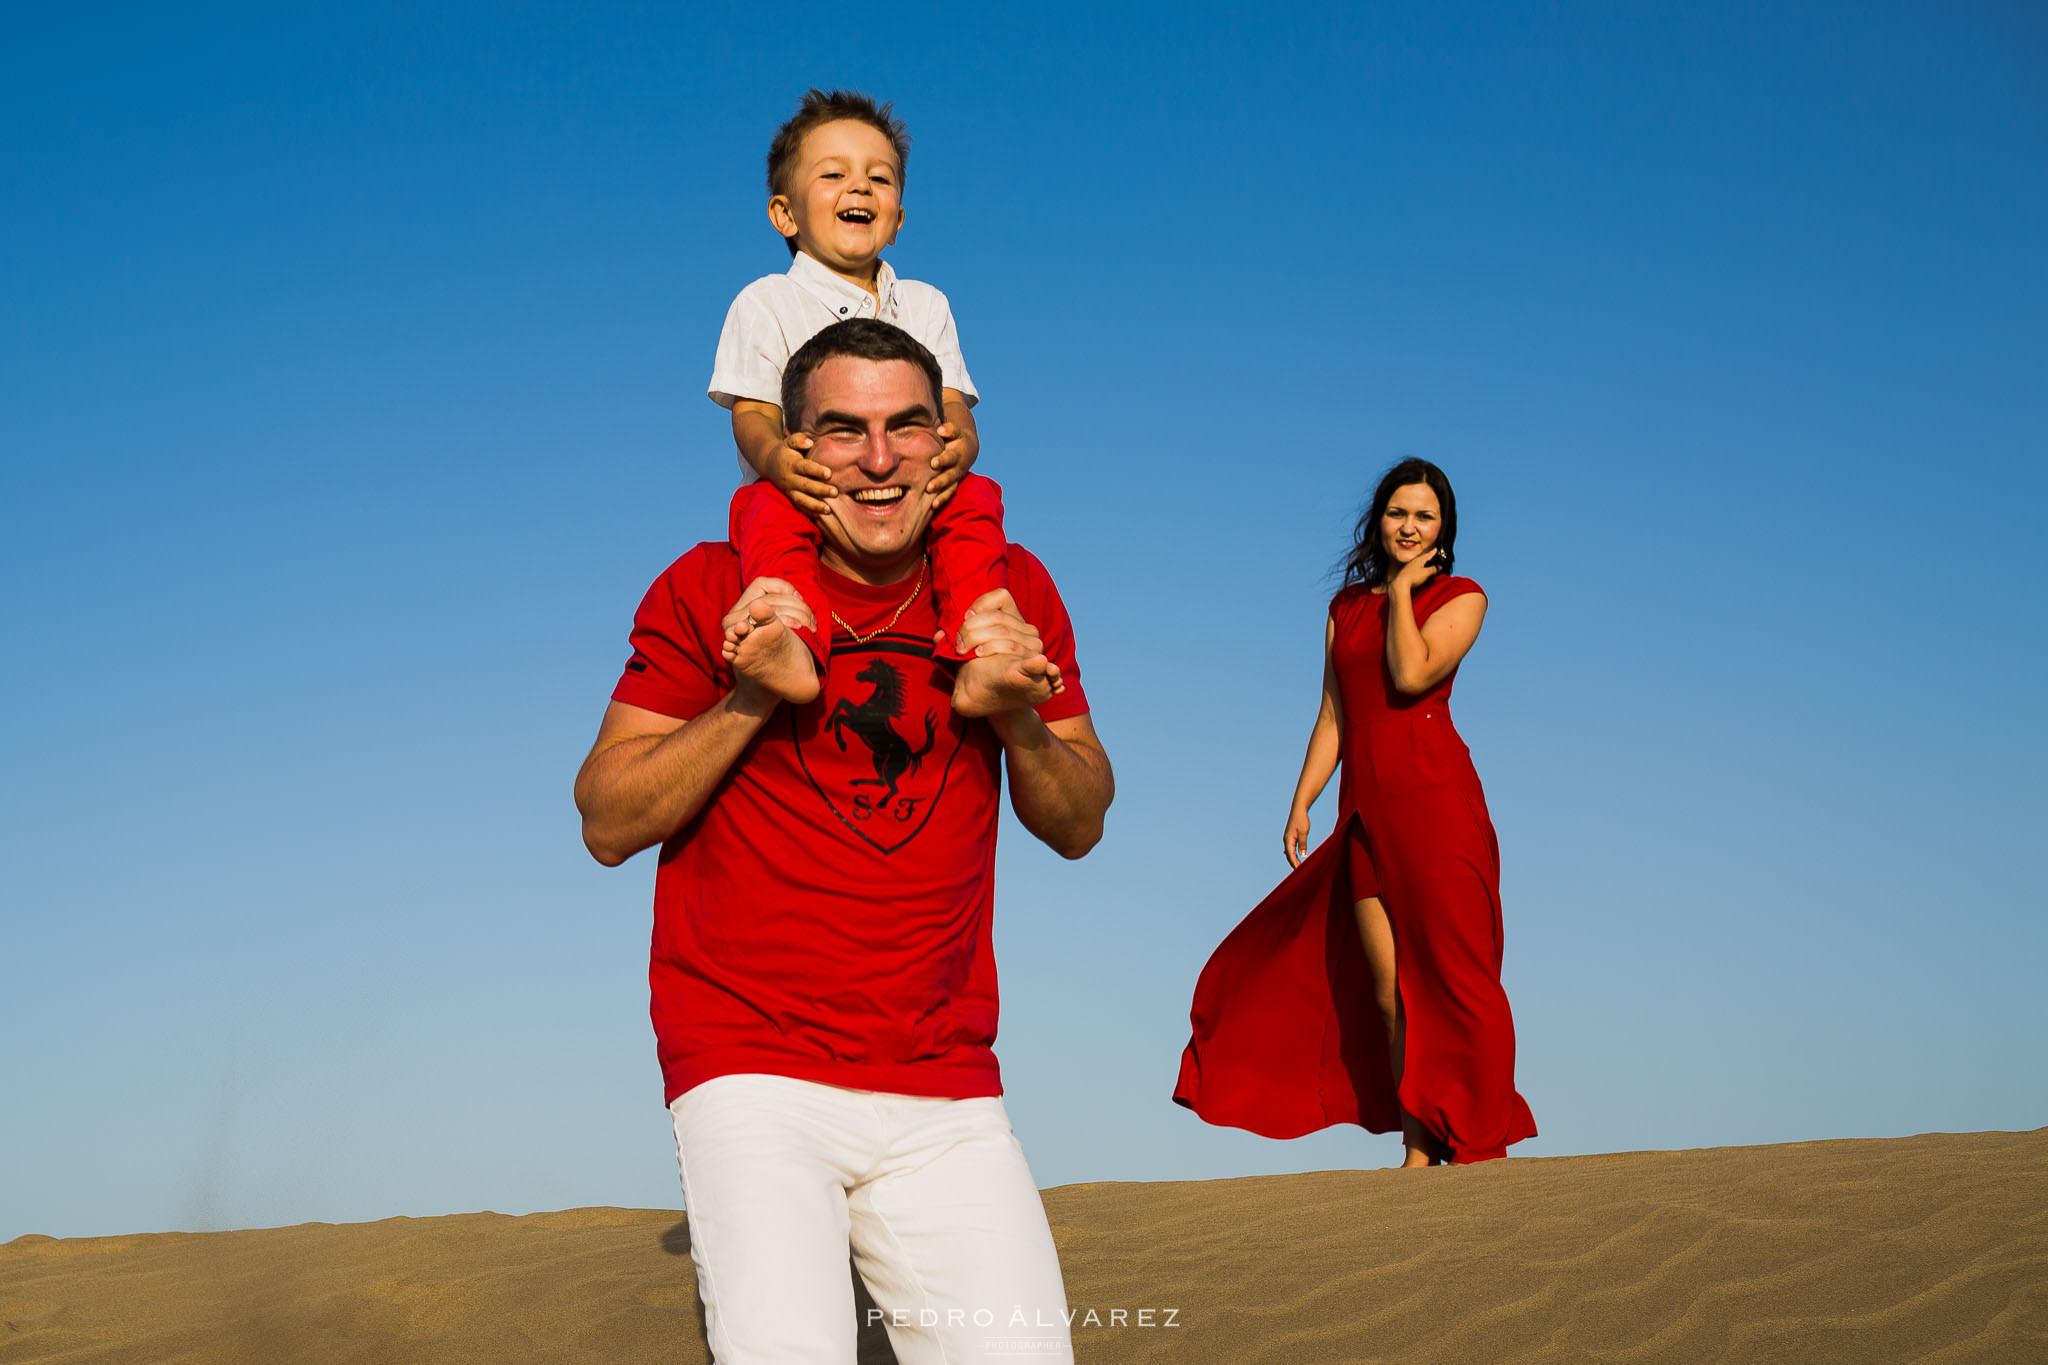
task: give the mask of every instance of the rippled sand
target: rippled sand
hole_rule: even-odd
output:
[[[1083,1362],[1598,1361],[2048,1361],[2048,1130],[1495,1162],[1468,1169],[1320,1173],[1207,1182],[1098,1184],[1048,1190]],[[29,1236],[0,1247],[0,1362],[705,1362],[681,1215],[673,1211],[586,1209],[516,1218],[489,1214],[218,1233],[59,1240]],[[891,1360],[878,1330],[863,1335],[862,1360]]]

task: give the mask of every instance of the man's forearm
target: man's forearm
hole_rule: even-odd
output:
[[[1102,836],[1106,811],[1114,796],[1113,770],[1086,717],[1056,724],[1069,732],[1064,736],[1041,720],[1033,710],[1025,709],[989,718],[1004,749],[1013,809],[1027,830],[1065,858],[1079,858],[1092,849]]]
[[[735,692],[726,695],[700,715],[664,733],[603,734],[578,775],[574,790],[586,846],[598,862],[614,867],[641,850],[663,842],[692,819],[774,708],[774,699],[754,700]]]

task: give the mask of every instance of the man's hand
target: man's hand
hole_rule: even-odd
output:
[[[830,482],[831,470],[811,457],[813,438],[804,432],[792,432],[766,454],[762,471],[764,476],[787,495],[799,510],[814,517],[826,514],[828,500],[838,496],[838,489]]]
[[[779,700],[801,705],[814,699],[821,690],[815,659],[791,627],[816,628],[813,613],[787,581],[764,577],[751,582],[722,620],[724,632],[723,656],[735,671],[734,702],[744,710],[771,709]]]
[[[1059,668],[1046,657],[1037,628],[1023,619],[1009,591],[999,589],[983,595],[967,610],[957,643],[958,652],[971,656],[957,670],[952,706],[956,715],[982,717],[1034,707],[1065,689]]]

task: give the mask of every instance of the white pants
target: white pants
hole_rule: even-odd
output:
[[[951,1365],[973,1361],[1072,1362],[1058,1259],[1038,1192],[999,1098],[947,1100],[848,1090],[775,1075],[723,1076],[693,1088],[671,1104],[694,1262],[710,1348],[718,1365],[830,1365],[855,1361],[857,1320],[847,1253],[868,1287],[900,1365]]]

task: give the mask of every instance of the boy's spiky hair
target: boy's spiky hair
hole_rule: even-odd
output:
[[[907,181],[907,163],[910,139],[903,121],[894,116],[892,102],[879,103],[860,91],[841,89],[822,91],[814,87],[807,90],[795,114],[776,131],[767,156],[767,186],[770,197],[787,194],[797,169],[797,160],[804,137],[815,128],[839,120],[852,120],[868,124],[889,139],[896,156],[899,174]],[[794,239],[788,240],[792,255],[796,250]]]

